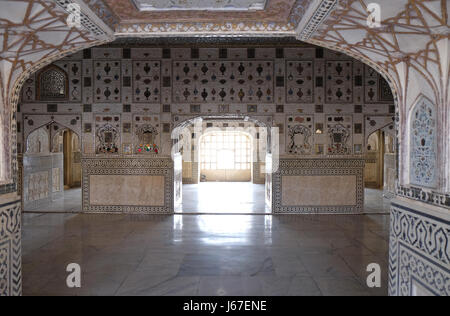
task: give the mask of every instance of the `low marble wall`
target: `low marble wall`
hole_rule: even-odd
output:
[[[61,197],[64,191],[64,168],[63,153],[53,153],[51,154],[25,154],[23,157],[23,182],[22,186],[23,192],[23,207],[25,211],[30,211],[39,208],[44,208],[54,200]]]
[[[391,215],[389,269],[389,295],[394,296],[450,296],[450,208],[443,208],[404,198],[399,197],[392,200],[391,209]]]
[[[365,163],[363,158],[310,158],[306,159],[290,158],[281,158],[278,171],[273,174],[273,189],[272,208],[274,213],[336,213],[357,214],[363,212],[364,202],[364,169]]]
[[[116,213],[139,214],[165,214],[174,212],[174,165],[171,157],[131,157],[99,157],[82,159],[83,179],[82,183],[83,193],[83,211],[87,213]]]
[[[21,204],[20,197],[15,193],[0,195],[0,296],[20,296],[22,293],[22,273],[21,250]]]

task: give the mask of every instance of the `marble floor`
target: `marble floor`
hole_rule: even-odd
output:
[[[238,183],[231,183],[209,182],[208,183],[192,184],[183,185],[183,205],[181,209],[176,211],[182,213],[207,214],[266,214],[271,212],[266,206],[264,200],[265,192],[265,185],[255,184],[246,182]],[[77,213],[81,212],[81,199],[82,197],[81,188],[65,190],[63,198],[53,201],[53,203],[43,208],[30,211],[32,212],[58,212]],[[365,202],[364,213],[369,214],[389,214],[389,200],[383,197],[383,190],[365,189]]]
[[[183,185],[183,203],[181,211],[183,213],[263,213],[270,213],[270,210],[266,207],[265,200],[265,185],[261,184],[253,184],[249,182],[205,182],[197,184],[187,184]]]
[[[287,215],[281,216],[259,215],[223,215],[117,216],[46,213],[48,214],[25,214],[23,220],[23,295],[180,295],[197,296],[234,295],[238,296],[261,295],[387,295],[389,215]],[[69,290],[66,285],[66,266],[70,263],[79,263],[82,270],[82,288]],[[379,263],[382,270],[382,288],[370,290],[366,285],[366,266],[371,263]]]

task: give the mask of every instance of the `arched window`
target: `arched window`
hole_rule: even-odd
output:
[[[437,162],[436,153],[437,149],[436,130],[436,113],[433,105],[427,98],[422,98],[414,108],[411,117],[411,125],[410,129],[411,133],[410,160],[411,158],[410,173],[410,183],[427,187],[434,187],[436,184]]]
[[[51,101],[68,100],[68,78],[66,72],[60,68],[54,65],[50,65],[42,70],[38,75],[38,79],[37,81],[38,85],[37,92],[37,99],[41,101]]]

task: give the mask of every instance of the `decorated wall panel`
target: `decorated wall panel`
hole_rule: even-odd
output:
[[[312,61],[287,61],[286,72],[287,85],[286,86],[286,103],[313,103],[314,97],[314,67]]]
[[[274,66],[273,61],[268,60],[264,61],[258,60],[253,61],[176,61],[173,65],[174,79],[173,100],[178,103],[183,102],[206,103],[228,102],[273,103],[274,97]]]
[[[437,142],[436,137],[437,133],[436,128],[436,111],[434,107],[427,99],[422,98],[413,110],[411,117],[411,145],[410,155],[411,159],[410,174],[410,179],[411,183],[427,187],[434,187],[436,184],[437,174],[436,176],[437,166]]]
[[[320,155],[359,154],[364,151],[366,126],[370,123],[364,119],[368,116],[393,116],[394,105],[379,88],[383,79],[375,72],[361,63],[342,54],[313,46],[291,47],[227,47],[165,47],[133,47],[129,48],[103,47],[89,49],[53,63],[67,74],[68,86],[68,99],[64,101],[41,101],[37,98],[39,87],[36,75],[32,75],[23,88],[19,115],[19,150],[23,151],[26,135],[37,127],[54,121],[63,127],[69,127],[81,136],[83,155],[108,154],[136,154],[139,141],[135,131],[143,122],[136,122],[136,117],[152,118],[151,126],[158,132],[155,144],[158,148],[158,155],[169,155],[171,146],[170,131],[176,123],[175,116],[222,115],[241,114],[270,117],[270,125],[280,127],[280,153],[290,155]],[[350,118],[343,126],[349,132],[347,150],[333,149],[336,145],[328,132],[336,126],[326,121],[329,116]],[[310,134],[305,141],[298,124],[307,126],[303,133]],[[300,124],[297,119],[304,117],[312,121]],[[109,124],[109,132],[104,129]],[[107,149],[99,149],[101,144]],[[291,142],[294,133],[294,146]]]

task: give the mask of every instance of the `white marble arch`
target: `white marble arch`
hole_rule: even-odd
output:
[[[399,1],[379,0],[386,20],[397,17],[403,21],[408,20],[409,10],[418,13],[417,6],[421,5],[437,14],[429,14],[423,20],[424,24],[414,26],[420,36],[401,31],[405,26],[401,23],[391,23],[397,27],[379,31],[390,40],[365,40],[376,35],[366,25],[367,16],[353,13],[364,12],[364,8],[371,0],[349,0],[344,13],[341,6],[335,15],[322,15],[323,19],[311,18],[311,23],[317,23],[316,27],[310,35],[321,35],[307,39],[311,43],[345,53],[370,65],[384,75],[390,83],[397,101],[398,117],[398,131],[404,131],[399,139],[400,145],[405,145],[409,136],[407,129],[407,121],[404,114],[413,103],[416,96],[422,93],[428,96],[438,106],[441,131],[448,131],[450,124],[450,109],[447,92],[450,87],[448,49],[448,14],[444,10],[446,0],[417,1],[403,0]],[[12,2],[16,7],[14,11],[3,10],[4,15],[14,13],[15,23],[7,23],[6,32],[15,32],[15,26],[28,27],[29,21],[42,21],[24,15],[39,12],[47,13],[51,10],[57,14],[47,17],[58,27],[53,30],[59,36],[44,36],[54,26],[50,22],[47,29],[29,27],[30,33],[24,34],[22,40],[24,45],[5,45],[1,52],[2,62],[0,81],[0,109],[3,117],[14,117],[21,88],[27,76],[53,61],[79,50],[111,41],[112,30],[105,27],[105,23],[91,11],[86,15],[87,6],[83,6],[86,29],[76,34],[67,27],[61,26],[61,22],[69,14],[50,0],[17,0]],[[17,167],[17,158],[14,149],[17,143],[15,133],[16,123],[14,119],[3,120],[1,150],[4,154],[1,165],[3,178],[0,183],[6,200],[0,200],[0,208],[17,202],[15,179]],[[448,135],[439,134],[440,162],[438,194],[444,195],[444,212],[450,208],[450,197],[450,159],[450,140]],[[38,54],[29,54],[28,49],[40,36],[46,40],[51,39],[47,50],[44,46]],[[374,42],[385,43],[405,43],[406,50],[390,46],[389,50],[371,47]],[[0,294],[13,295],[21,295],[20,278],[16,278],[7,292]],[[409,174],[402,163],[400,174],[401,185],[405,183]],[[408,159],[409,153],[407,146],[401,146],[400,161]],[[419,192],[418,196],[434,196],[429,192]],[[95,17],[96,22],[89,27],[89,17]],[[25,10],[28,4],[42,7]],[[14,261],[16,267],[20,262],[21,256],[17,256]],[[427,199],[427,203],[437,204],[435,199]],[[402,40],[390,41],[397,34]],[[324,29],[317,29],[325,19],[328,23],[322,25]],[[435,48],[422,51],[429,44]],[[417,55],[417,60],[411,60],[411,55]],[[251,31],[245,30],[245,35],[252,35]],[[6,266],[9,272],[13,270],[13,266]],[[20,226],[17,234],[20,245]],[[420,17],[412,17],[412,24]],[[414,36],[422,41],[410,40]],[[20,271],[15,271],[15,275],[20,275]],[[355,28],[347,27],[354,23]],[[296,30],[299,35],[303,30]],[[9,235],[6,240],[13,240]],[[344,23],[346,27],[338,27]],[[143,32],[151,32],[150,28]],[[331,31],[325,28],[331,26]],[[363,47],[365,42],[369,47]],[[335,35],[336,30],[341,33]]]

